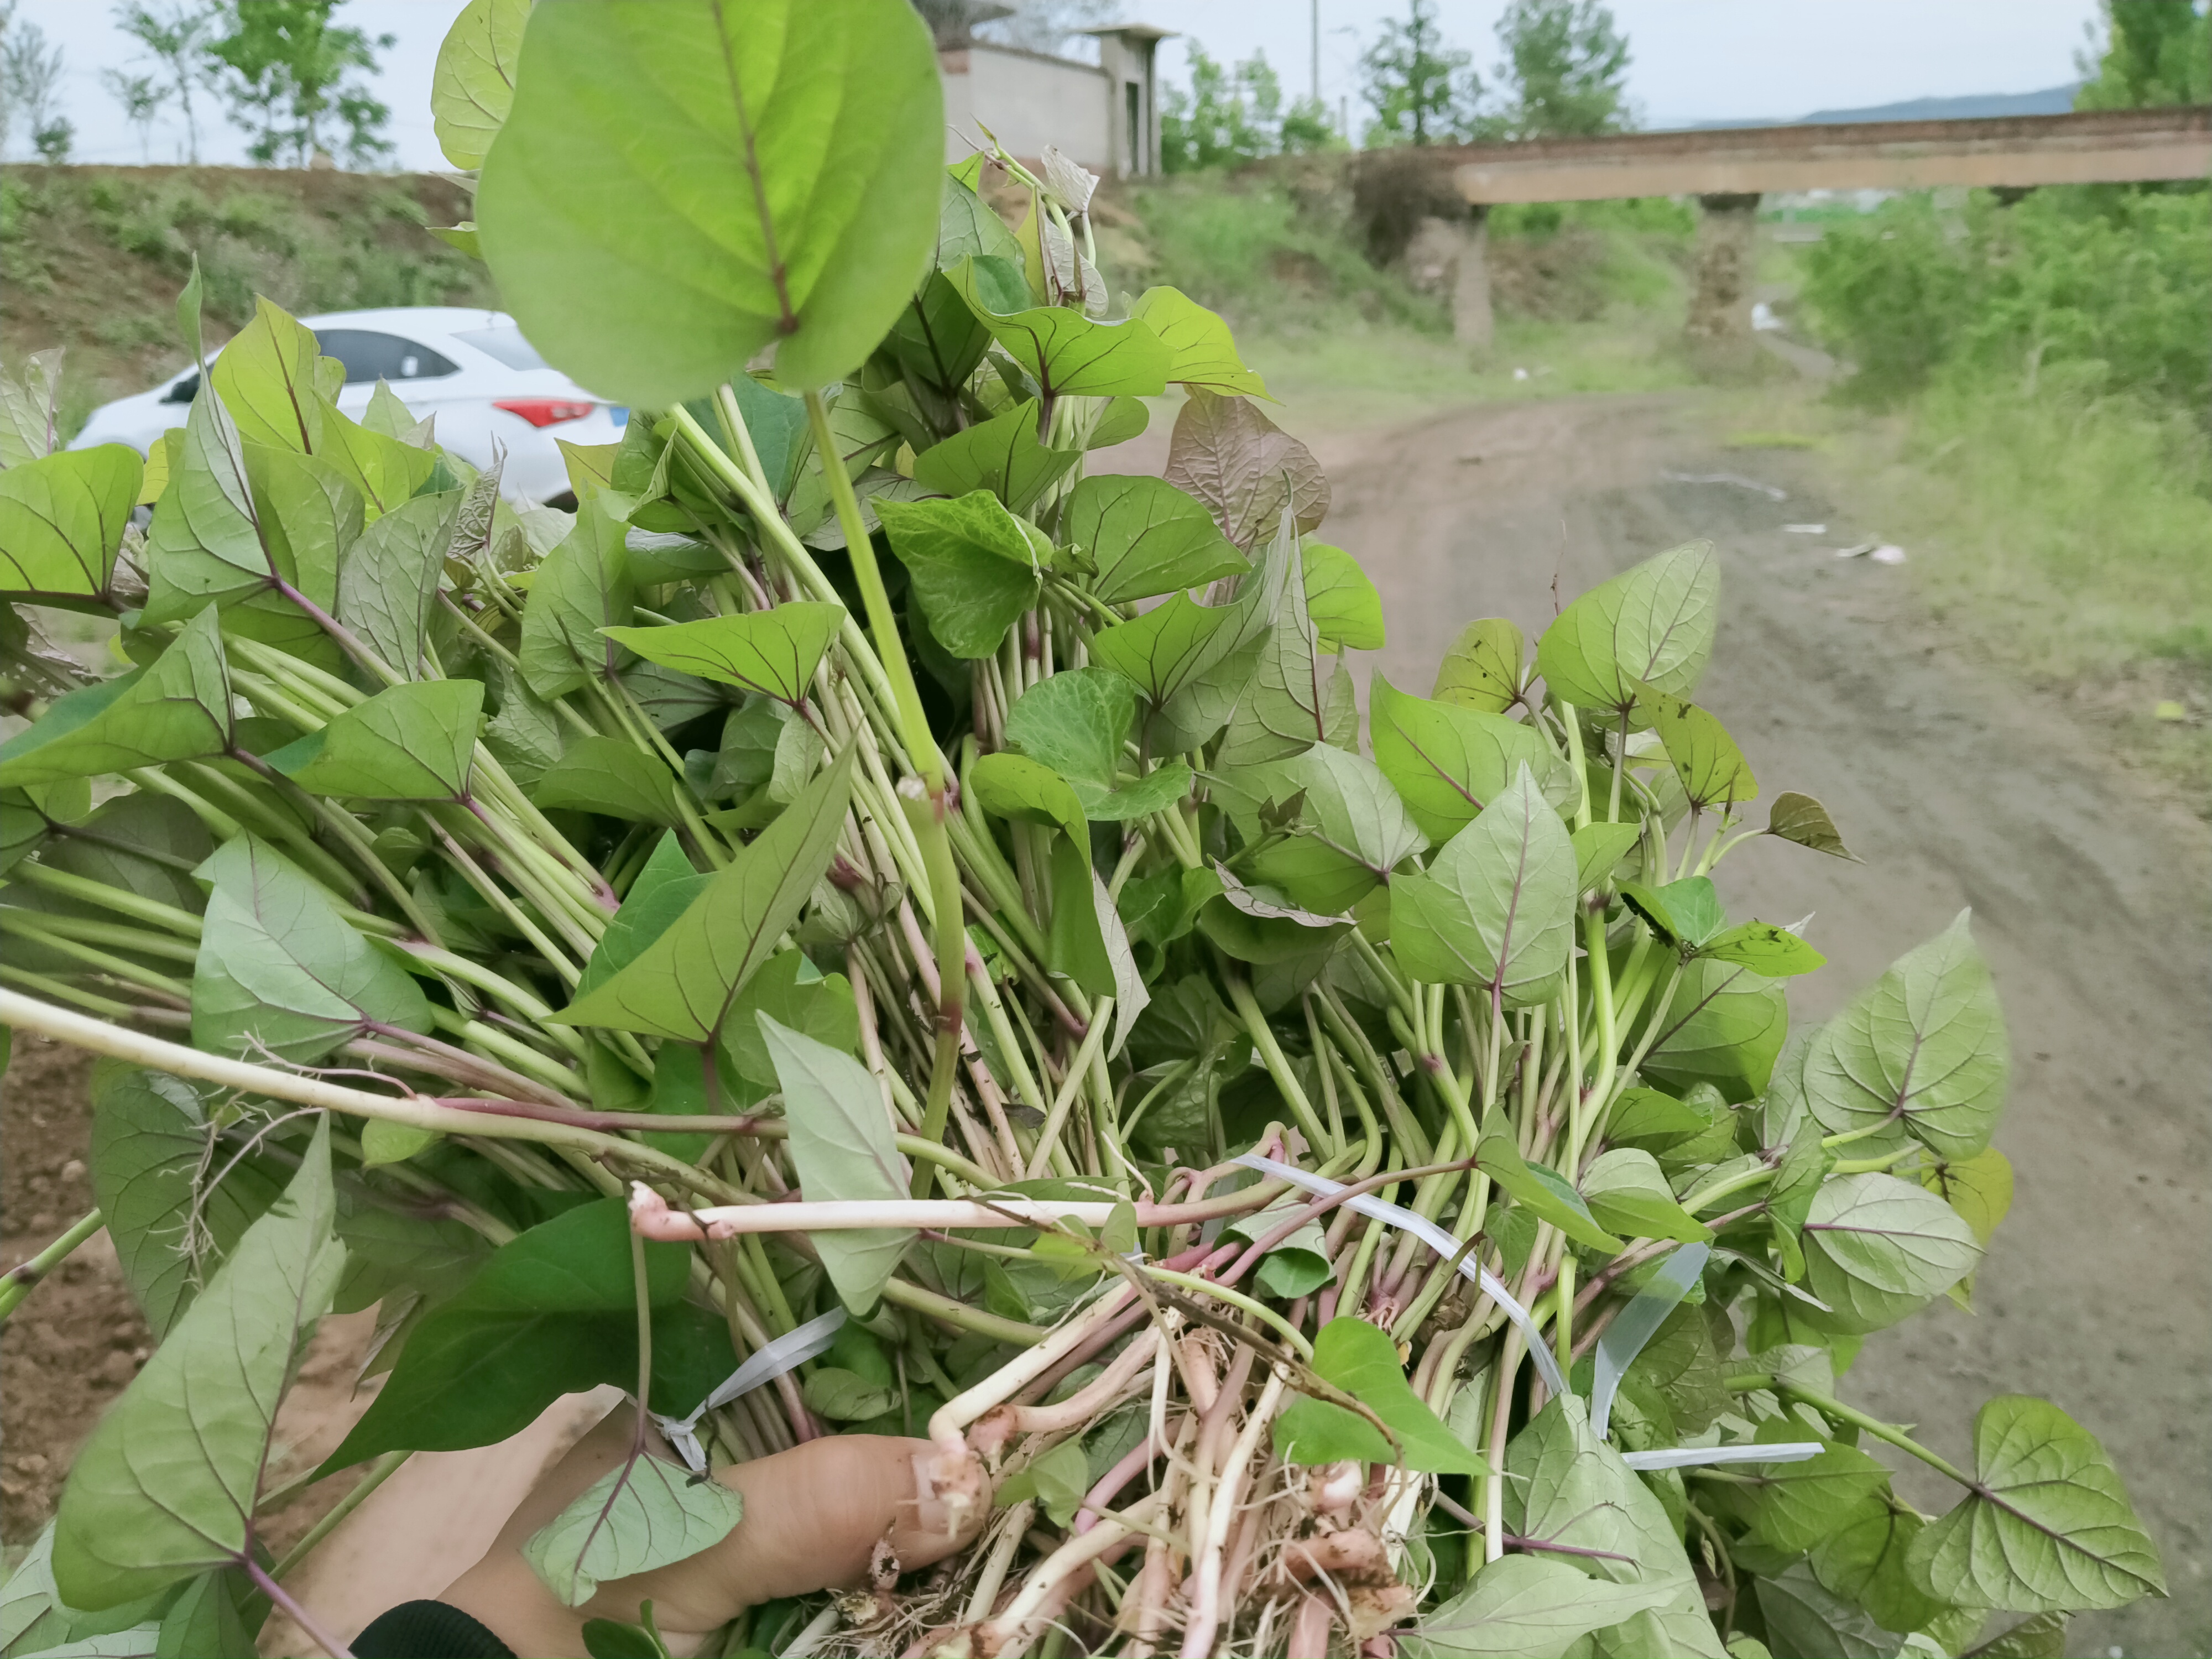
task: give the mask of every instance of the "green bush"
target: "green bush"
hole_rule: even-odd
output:
[[[2059,365],[2069,365],[2068,385],[2128,392],[2163,404],[2203,410],[2212,386],[2205,319],[2212,314],[2212,241],[2205,237],[2203,196],[2085,188],[2043,190],[2008,208],[1987,193],[1976,193],[1961,214],[1945,214],[1925,194],[1898,198],[1856,223],[1839,227],[1807,252],[1804,297],[1826,341],[1856,366],[1850,391],[1882,403],[1919,389],[1945,370],[2013,377],[2030,393]]]
[[[1217,179],[1175,180],[1139,190],[1133,200],[1155,263],[1155,276],[1262,332],[1315,328],[1355,319],[1390,322],[1430,333],[1449,331],[1449,317],[1440,301],[1417,293],[1398,273],[1375,269],[1359,252],[1338,191],[1297,191],[1277,179],[1228,182]]]

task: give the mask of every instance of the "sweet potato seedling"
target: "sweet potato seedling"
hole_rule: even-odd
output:
[[[660,1651],[652,1575],[708,1551],[757,1566],[715,1652],[975,1655],[1932,1656],[2060,1651],[2065,1615],[2163,1591],[2157,1557],[2097,1441],[2043,1400],[1990,1401],[1963,1468],[1841,1397],[1860,1340],[1971,1285],[2008,1200],[2005,1026],[1965,915],[1944,923],[1822,1026],[1790,1029],[1787,982],[1822,965],[1816,934],[1728,911],[1723,864],[1750,836],[1851,857],[1820,803],[1766,779],[1695,696],[1716,639],[1718,566],[1702,544],[1656,551],[1526,633],[1510,619],[1473,621],[1424,688],[1356,679],[1349,657],[1384,640],[1376,588],[1326,533],[1329,485],[1218,319],[1170,288],[1124,295],[1094,261],[1090,176],[1056,154],[941,165],[944,121],[928,32],[902,0],[472,0],[441,56],[434,113],[454,164],[480,169],[470,245],[546,357],[632,411],[619,445],[568,452],[575,512],[513,505],[385,391],[356,422],[310,333],[265,301],[155,453],[52,452],[35,379],[6,385],[0,563],[9,667],[36,717],[0,748],[0,1021],[98,1050],[92,1175],[100,1206],[50,1256],[105,1226],[160,1346],[76,1457],[55,1520],[0,1595],[0,1653],[247,1653],[272,1603],[343,1651],[295,1596],[258,1536],[276,1405],[320,1316],[377,1307],[380,1388],[321,1475],[367,1468],[343,1512],[414,1452],[495,1443],[573,1390],[634,1389],[587,1485],[519,1546],[596,1653]],[[929,1566],[859,1474],[809,1498],[822,1574],[789,1571],[787,1528],[736,1469],[842,1435],[913,1437],[891,1468],[961,1547]],[[21,605],[112,617],[118,653],[100,673],[37,653]],[[1175,423],[1164,477],[1113,476],[1086,463],[1159,417]],[[1956,1483],[1951,1507],[1923,1515],[1892,1486],[1899,1455]],[[979,194],[986,170],[1024,200],[1011,230]],[[807,1456],[853,1470],[885,1455],[859,1441]]]

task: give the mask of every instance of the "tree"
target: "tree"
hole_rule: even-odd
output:
[[[151,124],[169,95],[170,88],[158,85],[152,75],[131,75],[112,67],[100,71],[101,83],[122,106],[126,121],[138,131],[142,147],[142,162],[150,162],[149,139]]]
[[[1624,84],[1631,51],[1610,10],[1601,0],[1511,0],[1496,27],[1505,58],[1498,72],[1512,88],[1511,103],[1503,115],[1504,136],[1517,138],[1593,135],[1624,130],[1629,124]]]
[[[248,154],[265,165],[288,156],[295,165],[305,165],[325,144],[326,131],[353,165],[363,166],[392,154],[394,148],[380,135],[391,112],[362,82],[349,78],[355,70],[375,71],[375,52],[395,45],[395,35],[372,38],[361,29],[332,26],[330,15],[340,0],[228,0],[219,18],[223,32],[207,45],[206,55],[222,68],[219,84],[234,124],[254,135]]]
[[[1436,0],[1409,0],[1407,18],[1385,20],[1381,37],[1362,55],[1363,96],[1376,112],[1364,137],[1370,149],[1407,143],[1419,145],[1468,137],[1476,129],[1481,88],[1468,52],[1445,45],[1437,23]]]
[[[1298,100],[1285,111],[1279,77],[1261,52],[1233,66],[1222,66],[1194,41],[1188,48],[1191,90],[1169,87],[1163,95],[1161,148],[1164,171],[1176,173],[1230,166],[1273,155],[1309,153],[1340,143],[1322,105],[1310,97]]]
[[[65,58],[59,46],[49,46],[42,28],[32,22],[13,23],[11,5],[0,35],[0,145],[20,119],[36,151],[46,160],[58,132],[60,151],[65,155],[72,129],[58,117],[54,104]]]
[[[2198,104],[2212,101],[2212,20],[2195,0],[2104,0],[2103,50],[2076,53],[2076,63],[2086,81],[2075,97],[2075,107],[2084,110]],[[2098,31],[2091,26],[2092,48],[2096,46]]]
[[[198,162],[197,123],[192,100],[193,88],[207,84],[211,70],[205,52],[219,15],[213,6],[176,3],[161,15],[141,0],[129,0],[114,9],[115,24],[141,45],[161,64],[185,121],[187,145],[185,159],[194,165]]]

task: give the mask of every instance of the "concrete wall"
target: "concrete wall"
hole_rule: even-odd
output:
[[[1114,142],[1118,125],[1109,107],[1110,79],[1100,67],[981,43],[939,53],[944,85],[949,161],[964,158],[981,139],[981,127],[988,127],[1007,154],[1033,162],[1050,143],[1094,173],[1107,174],[1127,171]]]

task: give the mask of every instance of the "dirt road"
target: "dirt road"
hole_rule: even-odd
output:
[[[2094,738],[1976,665],[1913,604],[1906,569],[1833,558],[1874,514],[1822,495],[1814,459],[1717,453],[1691,399],[1665,396],[1479,407],[1399,429],[1313,439],[1335,489],[1324,536],[1358,556],[1382,588],[1390,635],[1379,664],[1401,688],[1426,694],[1439,655],[1466,620],[1503,614],[1534,635],[1552,617],[1553,574],[1565,599],[1645,556],[1695,537],[1714,539],[1726,570],[1720,643],[1698,696],[1740,739],[1767,792],[1800,788],[1827,803],[1863,866],[1759,838],[1723,865],[1720,884],[1735,913],[1786,921],[1816,911],[1811,935],[1832,965],[1792,988],[1795,1018],[1816,1021],[1966,905],[1993,967],[2014,1043],[2013,1095],[1996,1141],[2017,1168],[2017,1199],[1978,1282],[1974,1317],[1944,1304],[1869,1342],[1846,1391],[1962,1461],[1973,1407],[1993,1393],[2050,1396],[2104,1440],[2164,1554],[2172,1599],[2076,1621],[2069,1652],[2201,1656],[2211,1650],[2212,1259],[2208,1257],[2208,860],[2206,826],[2114,769]],[[1788,490],[1782,502],[1737,486],[1668,482],[1668,472],[1737,471]],[[1948,1481],[1905,1484],[1923,1509],[1949,1505]],[[1827,537],[1784,534],[1783,523],[1826,522]]]

